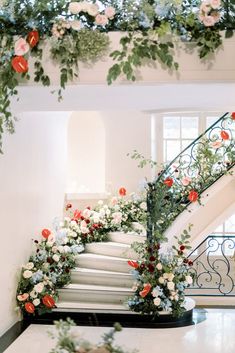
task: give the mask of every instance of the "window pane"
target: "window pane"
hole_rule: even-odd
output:
[[[173,160],[180,152],[180,142],[179,140],[175,140],[171,141],[167,140],[169,141],[166,141],[166,152],[165,157],[166,155],[165,161],[169,162]]]
[[[198,135],[198,117],[182,117],[182,138],[191,138],[193,139],[197,137]]]
[[[180,117],[164,117],[164,138],[179,138],[180,136]]]
[[[214,124],[219,118],[219,116],[214,117],[210,116],[212,117],[207,117],[206,120],[206,124],[208,129],[212,124]]]
[[[193,141],[194,140],[182,140],[182,150],[183,150],[189,146]]]
[[[225,232],[235,232],[235,215],[234,215],[228,219],[225,223]]]

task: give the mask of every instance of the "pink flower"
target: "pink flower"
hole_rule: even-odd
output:
[[[211,15],[214,19],[216,23],[217,22],[220,20],[220,13],[218,12],[213,11],[215,12],[211,13]]]
[[[220,141],[215,141],[211,143],[212,148],[217,149],[221,147],[222,146],[222,142]]]
[[[24,38],[22,38],[18,39],[15,43],[14,49],[15,51],[15,55],[18,56],[22,56],[26,54],[29,50],[29,45]]]
[[[216,22],[215,18],[213,17],[215,16],[207,15],[209,16],[205,16],[202,21],[205,26],[208,27],[214,26],[214,25]]]
[[[221,0],[210,0],[210,4],[213,9],[218,9],[221,5]]]
[[[105,10],[105,15],[108,17],[106,18],[113,19],[114,17],[116,12],[114,7],[110,6],[111,7],[107,7]]]
[[[17,297],[18,301],[24,301],[28,299],[29,295],[28,293],[23,293],[25,294],[19,295]]]
[[[181,182],[183,186],[188,186],[191,182],[191,178],[187,177],[183,177],[185,178],[182,178]]]
[[[108,21],[108,17],[105,15],[98,14],[95,18],[95,24],[100,26],[104,26],[107,25]]]
[[[200,13],[201,11],[204,15],[209,13],[210,9],[211,11],[210,1],[206,0],[207,1],[203,1],[200,6]]]

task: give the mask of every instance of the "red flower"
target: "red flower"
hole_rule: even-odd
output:
[[[149,264],[148,267],[149,272],[152,273],[153,273],[155,269],[153,265],[151,264]]]
[[[155,261],[157,259],[153,256],[150,256],[149,260],[151,261]]]
[[[189,266],[192,266],[193,265],[193,261],[190,260],[188,263]]]
[[[46,239],[48,239],[49,235],[50,237],[51,231],[47,229],[43,229],[42,232],[42,236]]]
[[[27,40],[31,48],[35,47],[39,41],[39,35],[38,31],[34,30],[30,32],[27,37]]]
[[[11,63],[14,70],[18,73],[26,73],[28,70],[28,63],[26,59],[22,56],[16,56],[12,59]]]
[[[235,120],[235,112],[232,112],[231,116],[232,120]]]
[[[174,182],[172,178],[169,177],[164,180],[164,184],[170,188],[173,184]]]
[[[230,138],[230,137],[228,133],[224,130],[222,130],[220,134],[222,139],[225,140],[231,139]]]
[[[68,209],[72,208],[72,204],[70,203],[69,202],[66,206],[66,211],[68,211]]]
[[[181,251],[184,251],[185,250],[185,246],[183,245],[181,245],[180,248]]]
[[[33,314],[35,310],[35,306],[30,302],[26,302],[28,303],[25,303],[24,308],[25,306],[25,309],[28,313]]]
[[[42,299],[43,304],[48,308],[53,308],[55,306],[55,302],[52,296],[48,295],[45,295]]]
[[[123,187],[122,186],[119,190],[119,195],[123,197],[124,196],[126,196],[126,189]]]
[[[75,209],[74,214],[73,216],[75,220],[81,219],[82,215],[82,211],[76,210]]]
[[[189,193],[188,198],[188,200],[192,202],[196,202],[198,200],[198,196],[199,196],[197,192],[194,190],[193,190]]]
[[[136,261],[129,260],[128,263],[128,265],[136,269],[140,266],[139,265]]]
[[[143,298],[147,296],[147,295],[150,291],[152,287],[151,288],[151,284],[147,283],[148,284],[144,284],[144,288],[143,290],[139,292],[139,295]]]

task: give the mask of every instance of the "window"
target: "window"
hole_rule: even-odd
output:
[[[215,230],[212,234],[212,235],[216,235],[224,237],[219,239],[218,240],[221,245],[223,242],[223,246],[222,246],[224,254],[227,256],[232,256],[234,255],[235,247],[235,243],[234,245],[235,240],[229,240],[225,241],[225,238],[229,236],[235,235],[235,214],[234,214],[218,227]],[[222,255],[221,249],[219,248],[219,249],[211,254],[215,255]]]

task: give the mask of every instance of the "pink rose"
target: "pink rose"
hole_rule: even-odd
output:
[[[207,0],[205,1],[203,1],[200,6],[200,13],[201,11],[204,15],[207,14],[208,14],[211,9],[210,2]]]
[[[221,147],[222,146],[222,142],[220,141],[215,141],[211,143],[212,148],[217,149]]]
[[[24,38],[22,38],[18,39],[15,43],[14,49],[15,51],[15,55],[18,56],[22,56],[26,54],[29,50],[29,45]]]
[[[203,20],[202,20],[204,25],[207,27],[210,27],[215,25],[216,21],[214,17],[210,15],[209,16],[205,16]]]
[[[210,4],[213,9],[218,9],[221,5],[221,1],[219,0],[210,0]]]
[[[115,12],[116,14],[115,8],[110,6],[109,8],[108,6],[105,10],[105,15],[108,17],[106,18],[113,19],[115,15]]]
[[[191,182],[191,178],[187,177],[183,177],[185,178],[182,178],[181,182],[183,186],[188,186]]]
[[[95,23],[96,25],[105,26],[108,22],[108,17],[105,15],[98,14],[95,18]]]

